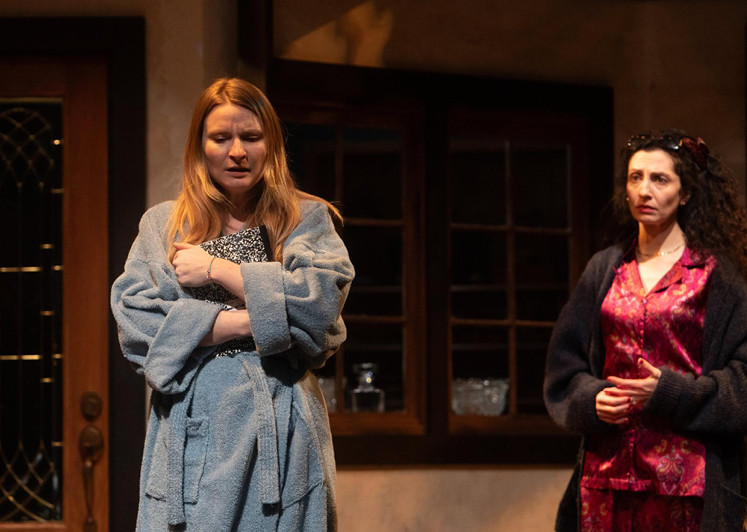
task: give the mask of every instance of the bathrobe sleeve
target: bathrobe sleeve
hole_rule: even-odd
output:
[[[213,351],[215,347],[198,347],[199,343],[210,330],[222,306],[194,299],[178,284],[173,268],[168,260],[164,230],[171,203],[163,203],[149,210],[141,220],[138,235],[129,253],[123,274],[113,283],[111,294],[111,306],[118,328],[120,343],[124,354],[139,374],[143,374],[153,389],[166,394],[180,393],[186,390],[202,359]]]
[[[260,356],[274,355],[293,348],[311,368],[320,367],[337,349],[346,338],[346,329],[340,314],[355,273],[346,248],[336,232],[327,208],[324,204],[314,201],[301,201],[302,221],[286,240],[283,250],[282,262],[241,263],[244,290],[255,343]]]
[[[614,276],[613,261],[620,254],[613,247],[592,256],[568,302],[563,309],[557,321],[549,344],[544,385],[544,401],[550,415],[557,424],[571,431],[584,434],[613,429],[613,425],[601,421],[596,414],[596,395],[606,387],[612,387],[612,383],[601,378],[604,360],[604,352],[599,322],[601,304]]]

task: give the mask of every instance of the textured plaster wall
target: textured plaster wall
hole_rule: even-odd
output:
[[[506,468],[474,468],[387,469],[375,470],[346,470],[338,472],[339,527],[342,532],[543,532],[552,530],[557,506],[570,476],[570,469]]]
[[[697,1],[691,0],[646,1],[614,0],[533,0],[529,2],[470,0],[455,2],[448,0],[328,0],[322,4],[290,0],[275,0],[274,54],[284,58],[512,78],[609,85],[615,89],[615,145],[622,146],[630,134],[657,127],[679,127],[700,136],[725,157],[741,184],[745,179],[745,25],[747,21],[747,3],[742,0]]]
[[[236,0],[34,0],[1,0],[0,5],[0,16],[144,16],[146,21],[147,130],[147,169],[148,177],[147,200],[148,206],[173,198],[176,194],[186,136],[193,107],[202,90],[215,78],[236,73]]]

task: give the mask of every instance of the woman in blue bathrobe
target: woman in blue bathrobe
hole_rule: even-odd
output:
[[[336,530],[334,459],[327,413],[317,381],[308,369],[320,367],[345,339],[346,331],[340,315],[354,272],[345,247],[334,228],[331,216],[341,216],[328,202],[297,190],[288,170],[280,121],[268,100],[255,86],[238,79],[219,79],[202,94],[192,118],[185,153],[181,192],[175,201],[160,204],[146,211],[122,274],[113,284],[111,302],[124,354],[138,373],[145,376],[153,392],[141,474],[138,531],[190,530],[199,532]]]

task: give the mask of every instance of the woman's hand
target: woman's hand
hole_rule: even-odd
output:
[[[629,397],[632,406],[638,406],[642,408],[650,398],[658,384],[661,373],[659,369],[653,366],[643,358],[638,358],[638,368],[649,375],[641,379],[624,379],[617,377],[611,376],[606,379],[615,384],[615,388],[607,388],[612,394],[622,397]]]
[[[173,244],[177,251],[172,261],[178,281],[183,287],[196,287],[205,285],[210,282],[207,276],[207,270],[213,257],[199,246],[183,243],[175,243]]]
[[[597,415],[601,421],[612,424],[625,424],[628,420],[628,415],[630,411],[631,403],[630,397],[617,394],[617,388],[609,387],[604,389],[597,394],[595,403]]]

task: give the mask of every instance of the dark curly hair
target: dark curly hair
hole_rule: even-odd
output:
[[[686,237],[689,247],[694,250],[710,253],[717,257],[728,258],[736,265],[743,276],[747,279],[747,211],[740,200],[734,175],[719,157],[708,153],[706,164],[701,164],[703,170],[699,167],[692,152],[683,146],[676,150],[671,149],[671,144],[663,139],[692,137],[678,129],[667,129],[646,134],[646,138],[642,140],[640,135],[635,150],[627,147],[623,150],[620,171],[616,177],[613,197],[605,209],[608,218],[607,229],[604,240],[606,244],[621,244],[627,248],[638,234],[638,224],[632,216],[626,198],[627,177],[629,161],[637,151],[663,150],[673,158],[675,173],[679,176],[684,194],[690,196],[686,204],[677,209],[677,220]]]

